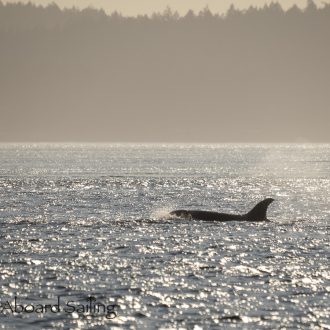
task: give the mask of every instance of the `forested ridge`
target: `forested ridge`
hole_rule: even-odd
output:
[[[148,16],[124,17],[116,12],[108,16],[104,11],[90,8],[84,10],[70,9],[62,10],[55,4],[46,7],[18,4],[0,4],[0,140],[37,140],[140,141],[194,141],[207,142],[242,141],[329,141],[330,99],[330,4],[318,9],[312,1],[308,1],[306,8],[301,10],[297,6],[285,11],[277,4],[240,11],[232,6],[225,15],[212,14],[207,8],[198,13],[190,11],[182,17],[169,8],[164,12]]]

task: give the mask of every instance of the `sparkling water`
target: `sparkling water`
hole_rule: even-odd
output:
[[[0,144],[0,327],[4,329],[195,329],[275,329],[281,327],[299,329],[330,327],[330,274],[329,259],[330,145],[250,145],[228,144],[222,145],[44,144]],[[268,211],[270,222],[260,223],[234,222],[223,223],[170,219],[169,212],[176,208],[199,209],[231,213],[247,213],[257,202],[268,197],[275,198]],[[109,314],[104,310],[91,311],[87,308],[93,301],[113,308]]]

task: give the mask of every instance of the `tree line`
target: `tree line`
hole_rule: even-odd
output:
[[[3,118],[0,122],[0,139],[22,132],[21,139],[41,139],[45,136],[72,140],[84,130],[87,140],[144,140],[177,141],[194,140],[202,131],[203,141],[257,141],[264,137],[268,141],[302,139],[320,141],[329,139],[330,71],[329,58],[330,4],[318,8],[309,0],[305,9],[294,6],[285,12],[278,3],[240,11],[231,6],[225,15],[214,14],[207,8],[198,13],[191,11],[182,16],[170,9],[148,16],[126,17],[117,12],[108,15],[102,10],[91,9],[61,9],[55,4],[44,7],[31,4],[0,4],[0,111]],[[88,133],[91,125],[99,128],[97,132]]]

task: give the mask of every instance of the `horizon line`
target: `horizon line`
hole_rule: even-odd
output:
[[[58,141],[60,142],[54,141],[51,142],[47,141],[40,141],[36,142],[32,141],[21,141],[17,142],[11,141],[0,141],[0,145],[9,144],[34,144],[47,145],[52,144],[57,145],[64,144],[62,145],[69,144],[78,144],[76,145],[83,144],[111,144],[116,145],[114,144],[133,145],[240,145],[300,145],[304,145],[308,144],[313,145],[329,145],[330,141],[328,142],[313,142],[309,141],[303,142],[258,142],[197,142],[164,142],[166,141],[160,142],[150,142],[133,141],[129,142],[125,141],[120,142],[118,141],[97,141],[93,142],[89,141]]]

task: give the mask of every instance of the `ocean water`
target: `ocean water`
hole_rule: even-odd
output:
[[[0,144],[0,329],[280,329],[330,329],[330,251],[329,246],[330,210],[330,145],[151,145],[94,144]],[[245,213],[266,196],[276,200],[268,209],[268,223],[249,223],[241,222],[217,223],[169,218],[169,211],[178,208],[204,209],[232,213]]]

